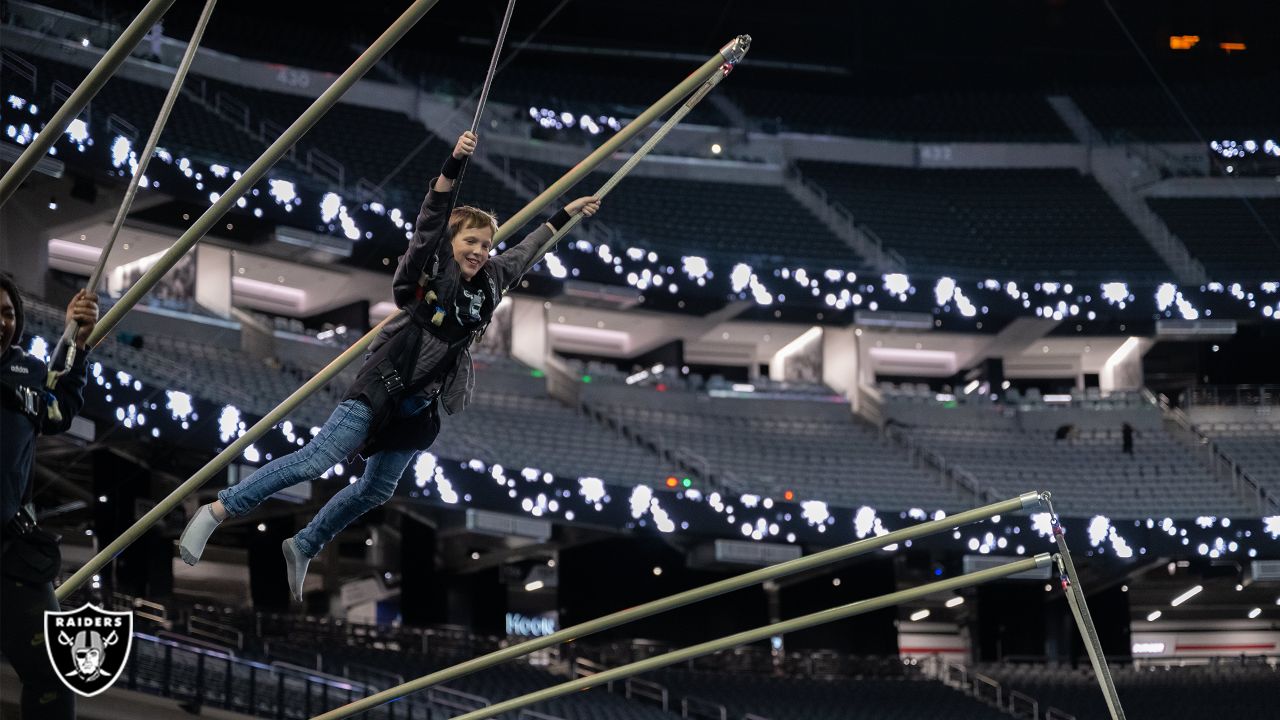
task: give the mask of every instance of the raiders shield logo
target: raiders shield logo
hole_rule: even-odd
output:
[[[133,631],[133,614],[128,611],[118,612],[106,611],[89,603],[75,610],[62,612],[45,611],[45,634],[47,651],[54,670],[66,686],[76,693],[86,697],[92,697],[105,691],[117,680],[129,657]]]

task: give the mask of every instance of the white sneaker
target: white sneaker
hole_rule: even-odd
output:
[[[211,503],[199,507],[188,523],[180,539],[179,548],[182,559],[190,566],[195,566],[199,561],[208,540],[211,535],[221,522],[213,515]]]
[[[286,562],[289,582],[291,593],[296,600],[303,601],[303,588],[310,558],[304,555],[297,547],[293,538],[288,538],[282,544],[282,549]]]

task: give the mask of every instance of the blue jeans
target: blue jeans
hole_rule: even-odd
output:
[[[244,515],[273,494],[302,482],[316,479],[360,447],[369,432],[373,411],[359,400],[347,400],[339,404],[316,437],[296,452],[277,458],[259,469],[244,481],[219,492],[218,496],[231,518]],[[415,450],[389,450],[376,453],[367,461],[365,473],[360,479],[344,487],[329,500],[310,523],[293,538],[298,550],[308,557],[315,557],[326,544],[357,518],[391,498],[400,478],[416,454]]]

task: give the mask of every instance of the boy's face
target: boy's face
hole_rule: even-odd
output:
[[[488,260],[493,244],[493,227],[481,227],[461,230],[453,237],[452,244],[453,256],[460,269],[464,279],[469,280],[473,278]]]
[[[0,352],[6,351],[15,339],[13,335],[16,328],[16,309],[12,299],[6,291],[0,289]]]

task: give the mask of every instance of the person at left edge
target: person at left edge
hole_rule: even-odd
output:
[[[81,290],[67,306],[67,321],[79,325],[74,341],[78,349],[72,367],[48,390],[46,363],[22,350],[23,302],[15,282],[8,274],[0,274],[0,431],[0,518],[4,518],[0,557],[0,650],[17,672],[23,688],[19,702],[22,717],[43,720],[72,720],[76,715],[74,694],[56,675],[44,645],[44,610],[59,610],[52,582],[61,565],[56,536],[38,527],[30,504],[32,467],[37,435],[66,432],[83,404],[83,391],[87,380],[85,344],[98,318],[97,297]]]

